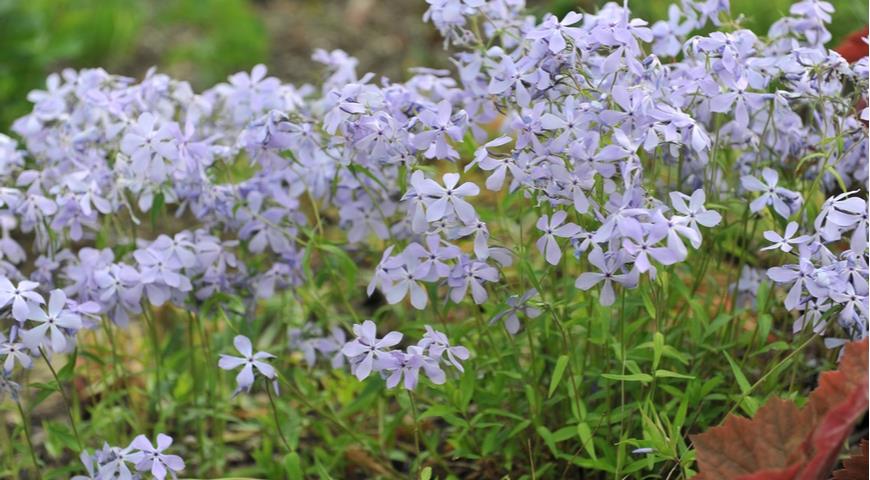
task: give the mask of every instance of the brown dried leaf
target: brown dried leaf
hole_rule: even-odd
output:
[[[821,374],[819,387],[811,393],[807,405],[800,409],[791,401],[773,398],[760,408],[753,419],[730,415],[723,424],[691,438],[695,445],[700,474],[697,478],[711,479],[768,480],[809,480],[826,478],[849,432],[867,409],[868,399],[867,339],[846,345],[842,361],[836,371]]]
[[[868,441],[865,439],[860,442],[858,451],[848,458],[844,460],[842,469],[837,470],[833,472],[833,480],[864,480],[868,478],[868,470],[870,470],[870,455],[868,455]]]

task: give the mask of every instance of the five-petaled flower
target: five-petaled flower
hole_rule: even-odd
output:
[[[240,357],[220,354],[219,367],[225,370],[231,370],[241,366],[242,368],[236,377],[237,387],[233,394],[233,398],[241,392],[249,392],[255,380],[255,370],[269,380],[275,380],[277,376],[277,372],[273,366],[265,361],[276,357],[268,352],[254,352],[250,339],[242,335],[236,335],[233,341],[235,347],[242,356]]]

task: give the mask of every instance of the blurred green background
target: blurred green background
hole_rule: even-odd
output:
[[[406,78],[408,67],[419,65],[442,67],[448,65],[437,32],[420,20],[426,5],[424,0],[0,0],[0,131],[6,131],[11,121],[29,110],[26,93],[44,86],[45,76],[66,67],[79,68],[101,66],[111,72],[139,77],[151,66],[190,82],[198,91],[226,78],[228,74],[262,62],[268,65],[271,72],[287,82],[316,82],[319,70],[312,68],[311,53],[315,48],[342,48],[360,59],[360,69],[399,79]],[[745,25],[761,33],[787,10],[792,0],[731,0],[733,13],[745,15]],[[832,23],[833,43],[866,24],[867,0],[831,0],[838,10]],[[605,2],[593,0],[528,0],[537,15],[549,11],[561,14],[576,8],[591,10]],[[635,15],[650,20],[665,18],[669,0],[635,0],[631,5]]]

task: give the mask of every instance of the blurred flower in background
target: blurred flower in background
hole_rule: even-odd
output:
[[[197,91],[223,80],[234,71],[249,70],[257,63],[268,64],[270,72],[284,81],[298,84],[317,81],[311,56],[316,48],[344,50],[360,59],[360,72],[372,71],[398,81],[408,77],[408,68],[423,65],[440,68],[449,66],[440,51],[441,40],[436,31],[420,21],[428,3],[422,0],[0,0],[0,111],[0,131],[7,131],[11,121],[29,111],[28,91],[45,88],[44,81],[48,74],[66,68],[102,67],[109,71],[141,78],[151,66],[178,78],[185,78]],[[764,31],[789,8],[790,0],[769,1],[731,0],[733,11],[748,12],[742,23],[756,31]],[[838,1],[832,24],[832,47],[863,26],[866,3],[861,0]],[[593,12],[605,0],[534,0],[527,2],[538,15],[550,11],[559,16],[578,8]],[[634,16],[651,19],[668,19],[668,2],[630,1]]]

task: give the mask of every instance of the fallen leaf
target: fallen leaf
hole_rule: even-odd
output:
[[[837,470],[833,472],[833,480],[864,480],[868,478],[868,469],[870,469],[870,455],[868,455],[868,441],[865,439],[860,442],[858,451],[848,458],[844,460],[842,469]]]
[[[691,438],[695,445],[700,473],[697,479],[774,480],[822,480],[827,478],[847,437],[856,423],[868,408],[868,340],[847,344],[838,370],[825,372],[820,376],[819,387],[811,393],[805,406],[801,409],[792,401],[773,398],[760,408],[753,419],[729,414],[723,424]]]

